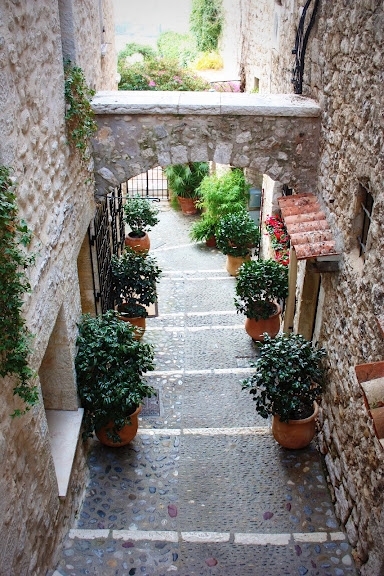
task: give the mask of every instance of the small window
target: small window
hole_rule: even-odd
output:
[[[254,77],[254,84],[252,92],[257,93],[259,93],[260,83],[260,79],[256,77]]]
[[[359,188],[359,193],[360,209],[362,217],[362,222],[361,226],[360,233],[357,238],[360,248],[360,256],[364,258],[365,257],[368,234],[372,218],[373,203],[373,197],[369,191],[368,187],[360,183]]]

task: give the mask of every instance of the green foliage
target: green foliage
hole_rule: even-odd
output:
[[[260,233],[259,228],[249,215],[248,211],[244,209],[241,211],[223,216],[218,223],[216,229],[216,243],[218,248],[226,255],[237,257],[245,257],[251,254],[251,248],[258,248],[260,241]]]
[[[16,409],[12,416],[22,415],[38,402],[38,388],[30,383],[34,374],[28,365],[28,358],[30,354],[31,335],[25,324],[25,320],[21,314],[24,293],[30,292],[30,286],[25,270],[34,260],[34,256],[28,256],[21,247],[27,248],[31,240],[31,233],[24,222],[19,220],[14,187],[10,175],[10,169],[4,166],[0,166],[0,316],[2,332],[2,337],[0,341],[0,377],[13,376],[17,378],[17,384],[12,391],[24,401],[26,408],[22,411]]]
[[[192,61],[197,57],[197,51],[196,42],[192,36],[188,34],[182,34],[171,31],[168,31],[161,33],[157,41],[158,52],[161,57],[177,61],[181,67],[185,68]]]
[[[249,261],[241,265],[236,282],[236,290],[235,305],[239,313],[244,313],[248,318],[257,319],[267,319],[275,310],[274,301],[283,299],[288,296],[288,271],[287,267],[272,259],[267,260]]]
[[[196,70],[220,70],[224,67],[224,63],[222,57],[218,53],[213,51],[214,52],[204,52],[194,61],[193,66]]]
[[[275,414],[280,416],[281,421],[286,422],[291,419],[301,419],[305,414],[305,408],[311,415],[313,403],[319,396],[322,390],[324,382],[324,369],[321,365],[321,361],[326,354],[324,348],[316,349],[301,334],[293,334],[286,335],[279,335],[274,338],[264,335],[264,341],[258,344],[260,348],[260,357],[251,364],[256,370],[249,378],[243,381],[243,389],[248,390],[256,404],[256,411],[264,418]]]
[[[194,223],[191,229],[191,238],[197,241],[205,239],[212,235],[212,230],[216,235],[216,228],[220,220],[223,216],[241,211],[246,208],[249,196],[250,185],[246,181],[243,173],[241,169],[234,169],[226,172],[219,177],[217,174],[207,175],[202,181],[198,191],[199,195],[198,206],[203,212],[200,220]],[[204,234],[204,230],[207,230],[208,236]]]
[[[128,198],[124,206],[124,221],[131,229],[132,235],[136,237],[141,237],[160,221],[157,216],[159,212],[158,208],[148,199],[138,196],[134,198]]]
[[[148,313],[144,307],[149,305],[155,303],[157,295],[156,290],[156,284],[159,280],[161,275],[161,271],[157,265],[156,261],[151,255],[144,256],[127,247],[120,257],[114,255],[111,260],[113,283],[113,288],[116,301],[119,305],[123,305],[123,309],[125,314],[130,317],[147,317]]]
[[[65,119],[67,123],[67,128],[70,140],[80,152],[82,162],[85,167],[90,159],[89,147],[91,136],[97,131],[97,125],[94,119],[94,114],[91,106],[90,101],[95,91],[87,86],[83,71],[80,67],[72,65],[70,61],[64,62],[64,69],[65,85],[64,89],[66,104],[66,112]]]
[[[147,384],[143,374],[154,369],[153,359],[154,355],[152,346],[141,342],[134,339],[134,327],[128,323],[118,320],[114,311],[109,311],[102,316],[92,317],[88,314],[83,316],[79,328],[79,333],[77,341],[78,351],[75,361],[78,389],[82,404],[85,410],[83,439],[93,436],[93,432],[105,426],[112,420],[115,425],[108,433],[114,441],[121,441],[118,433],[125,425],[130,423],[130,416],[145,397],[150,397],[154,392],[153,388]]]
[[[222,0],[192,0],[192,8],[190,16],[190,29],[196,40],[198,49],[203,52],[209,52],[217,49],[218,45],[218,41],[222,31],[224,18],[223,15]]]
[[[164,169],[168,182],[169,187],[175,196],[178,196],[184,198],[198,198],[198,189],[200,184],[209,171],[209,164],[206,162],[191,162],[187,164],[172,165],[168,166]]]
[[[210,84],[187,69],[181,67],[176,60],[172,60],[167,58],[148,59],[143,62],[129,65],[125,64],[120,70],[121,78],[119,85],[119,90],[141,90],[192,91],[202,91],[209,90]]]
[[[156,57],[156,51],[149,45],[144,45],[136,43],[128,43],[123,50],[118,53],[117,62],[117,68],[120,73],[126,62],[126,59],[134,55],[135,54],[139,54],[143,56],[144,60],[150,59]]]

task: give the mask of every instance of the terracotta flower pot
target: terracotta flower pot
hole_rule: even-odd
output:
[[[142,408],[141,404],[136,410],[130,417],[131,423],[124,426],[118,433],[121,439],[121,442],[113,442],[113,440],[107,436],[107,428],[113,427],[113,421],[108,422],[108,424],[97,431],[95,433],[100,442],[106,446],[117,447],[123,446],[127,444],[133,440],[137,433],[138,427],[138,416],[140,413]]]
[[[258,341],[264,341],[264,336],[262,335],[266,332],[269,336],[273,338],[279,333],[280,329],[281,320],[280,318],[281,308],[279,304],[275,304],[276,308],[276,312],[268,318],[266,319],[255,320],[247,317],[245,321],[245,329],[247,333],[253,340]]]
[[[226,269],[228,273],[232,276],[237,276],[240,267],[245,261],[250,259],[250,256],[244,257],[237,257],[229,255],[227,255],[226,265]]]
[[[187,215],[191,215],[196,214],[198,210],[196,206],[196,199],[194,198],[185,198],[178,196],[177,198],[183,214]]]
[[[142,337],[145,331],[146,327],[146,318],[144,317],[130,317],[125,314],[121,314],[118,316],[120,320],[131,323],[135,327],[134,336],[135,340],[140,340]],[[120,314],[123,310],[119,310]]]
[[[289,422],[281,422],[279,415],[274,415],[272,418],[272,432],[275,439],[281,446],[290,449],[300,449],[309,445],[315,435],[316,419],[319,409],[318,403],[314,402],[314,411],[311,416],[302,420],[289,420]]]
[[[206,246],[209,247],[216,247],[216,237],[213,235],[206,239]]]
[[[144,233],[144,236],[139,237],[131,235],[133,233],[129,233],[125,238],[125,245],[131,248],[135,251],[139,253],[145,254],[149,251],[150,247],[150,239],[147,233]]]

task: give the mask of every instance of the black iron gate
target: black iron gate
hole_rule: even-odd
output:
[[[165,200],[169,198],[168,185],[167,179],[162,168],[159,166],[132,178],[125,183],[127,196],[131,197],[134,196],[138,196],[145,197],[149,199],[156,199]]]
[[[114,296],[112,290],[112,284],[111,261],[112,255],[120,255],[123,249],[125,237],[123,215],[123,199],[121,185],[109,194],[98,204],[95,216],[89,228],[89,234],[91,255],[94,283],[95,307],[98,314],[103,313],[110,309],[114,309]]]

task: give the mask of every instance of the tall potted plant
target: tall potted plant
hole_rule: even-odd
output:
[[[184,214],[189,215],[195,214],[197,210],[196,202],[199,196],[198,188],[202,180],[209,173],[209,164],[206,162],[191,162],[186,164],[171,165],[166,167],[164,171],[168,180],[169,187],[177,199]]]
[[[138,253],[128,247],[124,251],[120,257],[114,255],[111,262],[114,296],[121,319],[128,321],[137,327],[136,335],[138,339],[143,335],[146,325],[146,318],[148,314],[147,306],[156,302],[157,294],[156,285],[159,281],[161,275],[161,271],[156,262],[155,258]]]
[[[272,259],[245,262],[240,268],[236,281],[235,294],[235,305],[238,313],[242,313],[246,315],[245,328],[246,332],[256,341],[262,341],[265,333],[272,337],[280,331],[280,318],[281,308],[279,302],[288,296],[288,268]]]
[[[125,245],[130,247],[138,252],[147,253],[150,248],[150,239],[148,233],[152,227],[156,225],[159,221],[157,216],[159,212],[158,208],[149,199],[137,197],[127,199],[124,205],[124,222],[129,226],[131,230],[127,235],[125,239]]]
[[[227,257],[226,269],[232,276],[236,276],[240,267],[246,260],[250,258],[252,248],[258,248],[260,240],[260,233],[259,228],[249,215],[245,209],[225,216],[220,219],[216,228],[216,245]]]
[[[137,431],[138,417],[143,399],[154,394],[154,389],[145,381],[144,374],[154,369],[153,359],[154,355],[152,346],[135,340],[132,326],[118,320],[114,311],[109,311],[102,316],[92,317],[88,314],[82,316],[77,341],[78,350],[75,362],[79,395],[84,408],[83,435],[84,440],[95,433],[101,442],[110,446],[123,446],[133,439]]]
[[[277,442],[287,448],[296,449],[306,447],[311,441],[315,432],[315,422],[318,411],[317,401],[321,394],[324,382],[324,369],[321,362],[326,352],[323,348],[316,348],[301,335],[292,333],[288,335],[282,334],[273,339],[266,335],[264,341],[259,343],[260,355],[258,359],[250,364],[254,367],[254,373],[242,383],[242,387],[250,393],[255,403],[256,410],[264,419],[272,415],[272,433]]]

